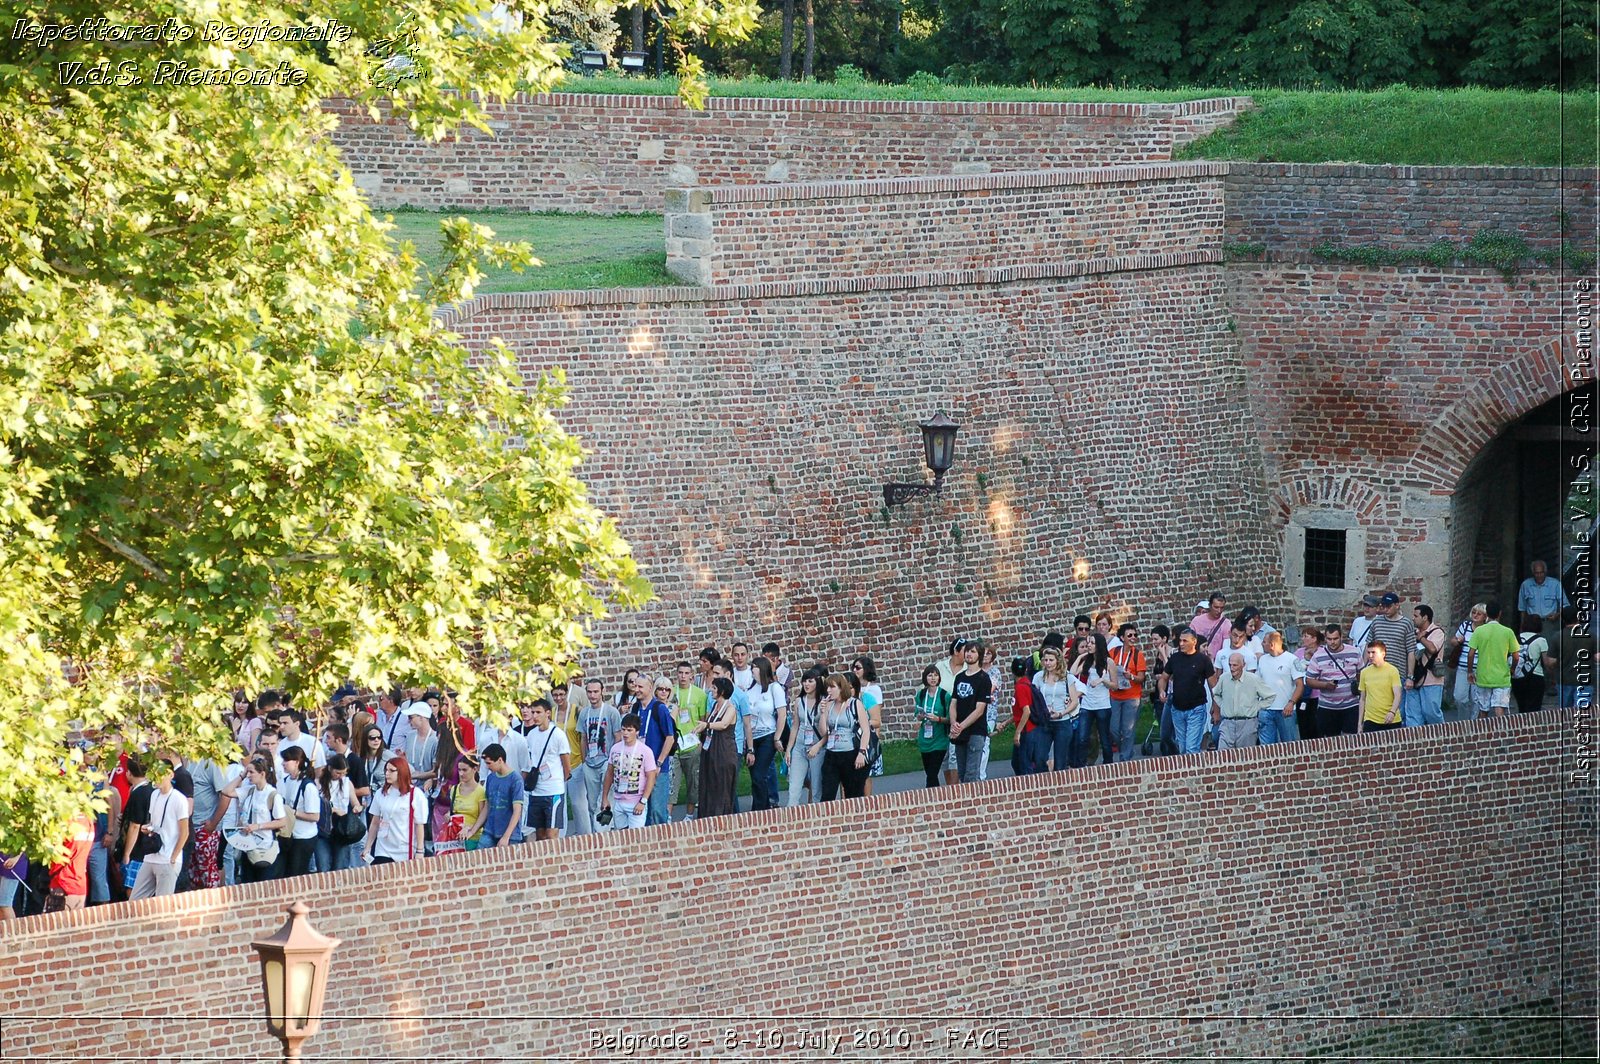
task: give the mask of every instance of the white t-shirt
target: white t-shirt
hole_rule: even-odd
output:
[[[1214,676],[1220,680],[1220,676],[1226,674],[1230,671],[1229,660],[1235,652],[1244,656],[1244,671],[1249,672],[1257,672],[1258,661],[1261,655],[1247,644],[1237,648],[1229,646],[1220,651],[1213,662],[1214,670]]]
[[[382,820],[373,844],[373,857],[386,857],[399,863],[422,855],[421,847],[415,846],[406,815],[407,794],[386,787],[372,795],[370,814]],[[414,787],[410,790],[411,822],[417,825],[425,824],[429,805],[426,794],[420,788]]]
[[[191,817],[192,807],[189,799],[174,788],[163,794],[158,790],[151,795],[149,826],[161,838],[161,848],[158,853],[150,855],[143,860],[152,864],[170,864],[181,867],[182,852],[178,847],[182,824]]]
[[[477,730],[478,752],[480,760],[478,775],[480,782],[486,782],[491,772],[483,755],[483,751],[490,745],[497,743],[505,750],[507,763],[511,770],[521,773],[528,771],[532,766],[531,760],[533,753],[528,749],[524,735],[513,730],[502,733],[488,725],[480,725]]]
[[[242,802],[242,793],[249,785],[245,784],[240,786],[234,797],[229,803],[218,825],[218,830],[225,836],[240,825],[239,812]],[[229,789],[244,776],[244,770],[242,764],[235,762],[228,765],[224,772],[225,784],[219,791],[219,802],[221,790]]]
[[[776,729],[776,719],[777,707],[786,706],[786,696],[782,687],[775,683],[763,690],[756,686],[748,690],[748,708],[746,724],[753,738],[760,738],[773,734]]]
[[[1285,652],[1278,655],[1265,654],[1257,660],[1257,672],[1275,693],[1272,711],[1281,712],[1288,704],[1293,693],[1296,681],[1305,678],[1305,662],[1291,653]]]
[[[320,741],[303,732],[296,739],[281,738],[277,750],[280,766],[282,753],[290,747],[296,747],[305,752],[310,761],[311,767],[320,769],[325,766],[327,756],[326,749]]]
[[[570,745],[563,730],[552,724],[544,730],[531,732],[528,737],[526,759],[531,770],[533,759],[541,757],[540,774],[533,795],[538,796],[559,796],[565,794],[566,780],[560,759],[563,754],[571,755]]]
[[[330,811],[334,816],[339,816],[349,812],[355,799],[353,782],[347,776],[341,779],[330,779],[328,790],[328,803]]]
[[[307,778],[282,781],[281,789],[290,817],[297,813],[315,813],[321,815],[321,792],[315,780]],[[305,821],[295,817],[292,829],[292,837],[296,839],[315,839],[318,833],[317,820]]]
[[[1358,646],[1364,654],[1366,643],[1370,635],[1373,618],[1360,615],[1353,620],[1348,630],[1346,642],[1352,643]]]
[[[755,685],[755,675],[752,667],[746,667],[742,669],[732,669],[731,677],[736,687],[741,690],[748,691]]]

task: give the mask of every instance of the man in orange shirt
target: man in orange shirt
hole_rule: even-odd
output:
[[[1143,694],[1142,684],[1147,674],[1147,661],[1137,645],[1138,630],[1136,625],[1126,621],[1118,629],[1119,646],[1109,653],[1119,669],[1117,681],[1126,685],[1111,689],[1111,729],[1118,762],[1131,760],[1136,756],[1135,743],[1135,726]]]

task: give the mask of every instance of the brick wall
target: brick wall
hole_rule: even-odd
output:
[[[1245,384],[1217,264],[1160,269],[1136,260],[1123,272],[1082,274],[1105,263],[1034,264],[1062,275],[1018,281],[971,269],[939,275],[716,288],[485,296],[454,326],[474,345],[498,335],[517,352],[525,372],[564,366],[573,399],[559,416],[594,453],[582,472],[595,500],[616,518],[658,592],[651,606],[604,622],[590,664],[609,676],[630,664],[660,665],[708,643],[774,638],[796,658],[872,655],[884,662],[890,730],[900,732],[918,672],[954,634],[987,634],[1007,656],[1036,645],[1045,627],[1070,627],[1071,617],[1113,594],[1117,611],[1149,621],[1176,617],[1216,585],[1281,610],[1284,600],[1256,441],[1218,438],[1213,427],[1245,416]],[[917,423],[942,408],[963,425],[943,496],[883,511],[883,483],[927,478]],[[1205,438],[1206,483],[1228,487],[1221,493],[1178,485],[1154,455],[1177,439]]]
[[[1116,268],[1124,261],[1206,252],[1214,259],[1220,243],[1223,216],[1221,163],[1167,164],[963,176],[670,190],[666,198],[666,267],[678,278],[696,284],[740,284],[889,275],[914,275],[948,269],[985,269],[1092,259],[1100,270]]]
[[[1392,587],[1412,601],[1418,596],[1459,620],[1467,593],[1460,569],[1471,567],[1470,544],[1451,530],[1457,520],[1476,524],[1479,514],[1455,512],[1453,496],[1468,466],[1507,424],[1573,386],[1571,350],[1563,354],[1567,289],[1555,271],[1530,271],[1509,283],[1489,269],[1368,268],[1271,264],[1228,267],[1229,302],[1241,339],[1251,418],[1244,430],[1262,448],[1275,522],[1281,528],[1293,509],[1324,508],[1356,515],[1367,536],[1366,588]],[[1356,587],[1340,610],[1301,609],[1302,621],[1348,613],[1363,590]],[[1481,507],[1489,497],[1479,489],[1469,493],[1472,506]]]
[[[1593,1012],[1595,984],[1595,808],[1592,787],[1570,787],[1571,721],[1547,712],[1505,720],[1128,764],[530,846],[168,898],[0,925],[1,1042],[7,1059],[151,1059],[180,1052],[214,1060],[270,1057],[250,939],[276,930],[288,899],[305,899],[320,930],[341,939],[327,993],[325,1030],[308,1046],[312,1060],[602,1058],[590,1032],[683,1035],[684,1048],[640,1052],[639,1060],[713,1056],[730,1030],[747,1042],[719,1054],[725,1059],[1309,1056],[1362,1039],[1400,1054],[1554,1052],[1549,1040],[1528,1038],[1528,1022],[1472,1018],[1509,1012]],[[946,1049],[949,1031],[1003,1031],[1006,1050]],[[800,1051],[792,1040],[802,1030],[846,1036],[846,1052]],[[894,1053],[850,1051],[853,1031],[889,1031]],[[754,1039],[776,1025],[789,1037],[786,1053],[760,1049]],[[1487,1032],[1477,1045],[1459,1044],[1470,1027]]]
[[[1568,238],[1592,251],[1596,232],[1596,179],[1592,169],[1359,165],[1330,164],[1236,163],[1231,163],[1226,182],[1227,241],[1265,244],[1269,258],[1304,261],[1311,248],[1320,243],[1422,248],[1442,238],[1461,245],[1482,230],[1494,228],[1520,235],[1535,250],[1560,246],[1563,237],[1560,213],[1568,215]]]
[[[453,206],[600,212],[658,211],[668,187],[861,179],[1118,164],[1170,160],[1173,148],[1230,121],[1250,103],[1246,96],[1173,103],[976,103],[739,99],[713,98],[703,112],[685,109],[675,98],[569,94],[523,97],[491,109],[493,137],[471,130],[438,144],[419,141],[397,122],[374,123],[346,101],[330,101],[326,108],[341,119],[333,137],[374,206]]]

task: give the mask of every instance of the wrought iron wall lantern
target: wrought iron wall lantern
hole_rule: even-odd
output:
[[[930,497],[941,492],[944,477],[953,462],[954,441],[960,426],[940,411],[931,418],[918,424],[923,438],[925,462],[934,475],[932,483],[886,483],[883,488],[885,506],[896,506],[916,498]]]

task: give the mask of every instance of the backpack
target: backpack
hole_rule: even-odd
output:
[[[1512,674],[1514,678],[1523,678],[1538,675],[1535,670],[1540,664],[1538,659],[1542,655],[1530,655],[1530,648],[1532,643],[1540,637],[1535,633],[1525,638],[1519,637],[1520,652],[1516,659]]]
[[[1029,718],[1035,727],[1046,727],[1052,722],[1046,702],[1039,685],[1030,679],[1029,684],[1030,695]]]

